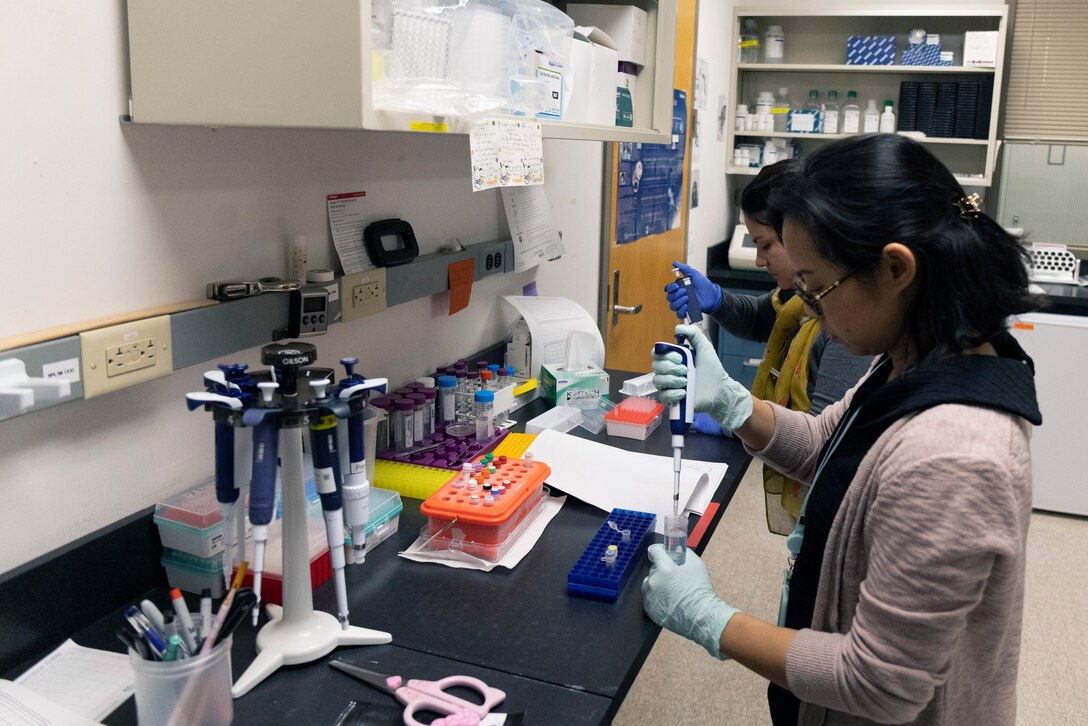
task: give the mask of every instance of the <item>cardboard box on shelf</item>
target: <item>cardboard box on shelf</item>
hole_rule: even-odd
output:
[[[584,4],[571,2],[567,6],[567,14],[580,26],[593,26],[605,32],[612,40],[618,53],[618,60],[632,62],[641,66],[646,64],[646,52],[648,16],[645,10],[629,5]]]
[[[571,65],[572,87],[564,117],[566,121],[615,126],[616,116],[615,96],[617,77],[618,55],[613,41],[600,29],[592,27],[580,27],[575,29],[571,53]]]

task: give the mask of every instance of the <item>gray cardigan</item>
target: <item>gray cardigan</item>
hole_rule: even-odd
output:
[[[1014,724],[1023,601],[1026,539],[1031,508],[1030,424],[1008,413],[947,403],[898,420],[877,441],[861,462],[832,526],[822,565],[812,628],[800,630],[787,652],[786,675],[789,689],[802,701],[800,724]],[[818,452],[847,407],[853,391],[815,418],[774,405],[775,429],[769,445],[755,454],[793,478],[810,482]]]

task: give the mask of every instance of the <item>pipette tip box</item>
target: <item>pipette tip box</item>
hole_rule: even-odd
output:
[[[583,597],[615,601],[644,555],[653,537],[656,514],[617,508],[613,509],[569,573],[567,580],[568,594]],[[603,561],[609,545],[615,545],[617,549],[615,561],[610,564]],[[629,542],[624,544],[624,530],[629,530]],[[609,522],[616,524],[616,530],[610,526]]]
[[[641,398],[626,398],[604,416],[608,435],[644,440],[657,428],[663,417],[664,406],[660,403],[651,399]]]
[[[157,504],[153,519],[158,528],[163,547],[188,553],[201,558],[208,558],[222,552],[224,547],[224,537],[221,512],[216,496],[214,480],[209,480],[169,498]]]
[[[402,499],[399,492],[372,486],[369,492],[369,515],[365,529],[365,536],[367,553],[397,532],[399,528],[399,516],[403,509]]]

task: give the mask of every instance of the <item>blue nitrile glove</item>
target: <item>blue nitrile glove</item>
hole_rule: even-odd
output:
[[[721,426],[708,414],[704,413],[698,413],[694,415],[691,429],[699,433],[720,436],[724,436]]]
[[[674,267],[678,269],[692,281],[692,289],[701,312],[709,314],[715,312],[721,306],[723,295],[721,287],[710,281],[700,272],[694,268],[679,262],[674,262]],[[666,297],[669,303],[670,309],[676,312],[678,318],[682,320],[686,317],[688,305],[688,289],[674,282],[665,287]]]
[[[725,429],[733,430],[740,426],[751,416],[753,408],[751,393],[726,373],[712,344],[697,326],[677,325],[674,332],[686,337],[695,350],[696,379],[694,408],[695,412],[706,412]],[[658,400],[667,406],[684,399],[687,382],[687,369],[681,362],[679,354],[672,352],[662,355],[652,354],[653,384],[659,390]]]
[[[645,612],[657,624],[703,646],[711,655],[720,660],[728,660],[720,651],[720,636],[731,618],[739,610],[722,601],[714,592],[706,566],[694,552],[687,550],[684,565],[676,566],[661,543],[649,546],[648,555],[652,564],[650,572],[642,584]]]

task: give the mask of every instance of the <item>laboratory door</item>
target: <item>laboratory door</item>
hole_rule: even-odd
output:
[[[605,175],[610,197],[606,260],[602,258],[602,269],[608,269],[607,279],[602,281],[601,325],[606,345],[606,366],[613,369],[636,372],[649,372],[651,362],[650,351],[654,341],[673,339],[673,329],[677,320],[665,301],[663,288],[672,278],[671,269],[673,260],[685,261],[691,136],[688,132],[692,115],[692,92],[694,69],[697,0],[679,0],[678,9],[674,74],[674,88],[684,93],[677,95],[684,113],[682,178],[675,195],[669,194],[668,203],[676,207],[679,222],[670,229],[623,242],[630,234],[618,229],[617,214],[621,186],[629,189],[632,182],[630,153],[639,153],[631,145],[612,143],[606,157],[611,171]],[[640,161],[636,172],[643,172]]]

